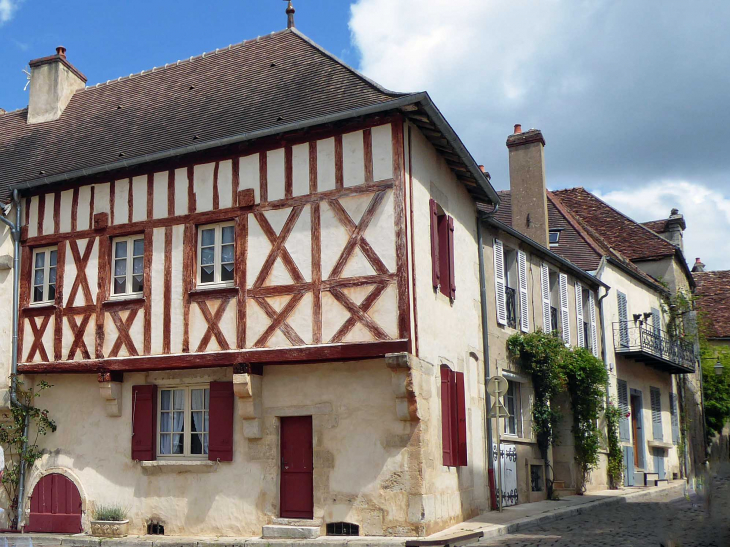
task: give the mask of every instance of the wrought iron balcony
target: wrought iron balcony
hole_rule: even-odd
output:
[[[684,374],[694,372],[695,368],[696,358],[693,344],[685,341],[673,339],[666,332],[656,329],[637,326],[630,322],[618,322],[613,324],[614,346],[616,353],[650,365],[673,374]]]
[[[506,299],[507,323],[509,327],[513,328],[517,328],[516,305],[516,290],[513,288],[505,287]]]

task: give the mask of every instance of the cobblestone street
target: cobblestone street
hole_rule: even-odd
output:
[[[706,498],[696,495],[677,499],[675,494],[645,502],[640,501],[624,503],[530,528],[518,533],[490,539],[473,545],[481,547],[530,547],[559,546],[584,547],[730,547],[730,475],[726,472],[722,477],[711,480],[710,495]]]

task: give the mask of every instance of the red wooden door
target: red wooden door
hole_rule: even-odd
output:
[[[313,453],[312,420],[311,416],[281,417],[281,480],[280,493],[281,517],[286,518],[313,519]]]
[[[34,488],[31,498],[29,522],[25,527],[25,532],[66,533],[78,533],[82,531],[81,518],[81,511],[82,505],[79,491],[73,482],[63,475],[57,474],[50,474],[43,477]]]

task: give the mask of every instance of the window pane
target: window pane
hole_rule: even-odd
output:
[[[33,301],[35,302],[39,302],[43,301],[43,290],[42,286],[40,286],[34,288]]]
[[[43,268],[43,267],[45,263],[45,252],[40,252],[36,254],[35,263],[35,267],[38,268]]]
[[[203,432],[203,425],[204,427],[203,418],[203,411],[196,411],[191,413],[192,419],[191,428],[191,432],[196,433]]]
[[[167,455],[171,454],[171,435],[167,434],[161,434],[160,437],[160,454]]]
[[[204,440],[203,453],[207,455],[208,453],[209,455],[209,446],[208,441],[209,443],[209,437],[208,435],[204,435],[203,438]]]
[[[171,416],[169,412],[161,412],[160,421],[160,432],[172,432],[171,425]]]
[[[143,276],[139,275],[134,275],[132,281],[132,292],[138,293],[143,291]]]
[[[210,283],[215,281],[214,276],[214,266],[205,266],[201,268],[201,276],[200,283]]]
[[[117,241],[115,244],[115,258],[127,258],[127,241]]]
[[[44,270],[42,269],[37,269],[36,271],[35,269],[34,281],[34,285],[43,285],[44,281]]]
[[[57,252],[58,251],[54,250],[50,252],[50,259],[49,266],[54,267],[52,266],[56,266],[57,262]]]
[[[234,245],[224,245],[221,249],[221,263],[232,263],[234,260]]]
[[[49,283],[51,284],[55,284],[56,282],[56,274],[57,270],[56,267],[52,267],[50,268],[49,269]]]
[[[201,245],[202,247],[211,246],[215,245],[215,229],[206,229],[202,231]]]
[[[205,391],[205,408],[207,409],[211,408],[209,406],[209,402],[210,392],[209,388],[207,388],[203,391]],[[208,430],[207,426],[206,428],[206,432]]]
[[[203,445],[201,435],[197,434],[193,434],[191,437],[191,454],[199,455],[203,453]]]
[[[115,262],[115,269],[114,276],[126,276],[127,270],[127,263],[126,259],[117,259]]]
[[[115,277],[114,282],[114,294],[124,294],[126,291],[126,277]]]
[[[183,434],[173,434],[173,449],[172,454],[183,454],[184,450],[183,446],[184,438]]]
[[[175,410],[184,410],[185,406],[185,390],[174,390],[173,402]]]
[[[205,412],[204,429],[205,432],[209,432],[209,412]]]
[[[169,390],[161,390],[160,395],[161,393],[161,409],[164,410],[170,410],[171,391]]]
[[[191,389],[191,410],[195,411],[204,409],[204,389]]]
[[[142,257],[138,257],[133,259],[133,273],[136,274],[142,274],[143,272],[143,259]]]
[[[234,268],[233,264],[223,264],[221,270],[221,281],[232,281],[234,278]]]
[[[56,294],[55,288],[55,284],[49,284],[48,291],[48,296],[47,300],[51,301],[56,299],[55,298],[55,294]]]
[[[222,228],[222,243],[225,244],[229,243],[233,243],[234,239],[234,226],[227,226]]]
[[[210,247],[206,248],[201,248],[201,265],[209,265],[214,264],[214,248]]]
[[[184,432],[184,412],[179,412],[175,411],[173,414],[173,431],[178,432]]]
[[[139,240],[134,240],[133,245],[133,256],[143,256],[144,254],[144,240],[142,239],[137,239]]]

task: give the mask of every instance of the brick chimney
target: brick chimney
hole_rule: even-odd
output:
[[[55,120],[59,118],[77,90],[83,89],[87,80],[85,76],[72,65],[66,58],[66,48],[59,46],[54,55],[33,60],[29,63],[31,70],[29,103],[28,108],[27,123],[32,124]]]
[[[507,145],[509,152],[509,165],[512,215],[512,227],[546,248],[549,247],[547,202],[545,176],[544,155],[545,140],[540,130],[532,129],[523,133],[520,124],[515,124],[514,133],[507,138]]]

